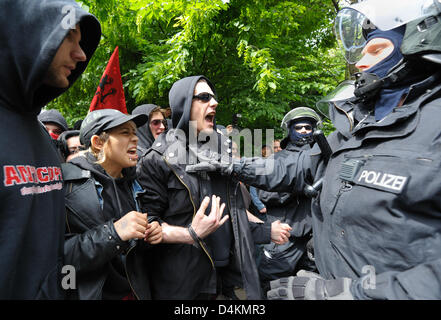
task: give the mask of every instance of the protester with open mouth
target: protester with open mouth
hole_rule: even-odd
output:
[[[169,102],[172,112],[173,129],[159,136],[151,147],[138,163],[137,168],[138,179],[146,192],[140,197],[143,210],[162,221],[163,243],[153,249],[155,262],[150,270],[152,277],[152,299],[212,299],[221,294],[228,299],[235,299],[234,287],[244,287],[248,299],[258,299],[262,298],[257,270],[253,255],[254,241],[271,242],[271,226],[265,225],[265,228],[257,228],[258,224],[249,222],[245,208],[239,183],[218,174],[202,174],[192,173],[190,169],[201,154],[231,158],[232,149],[231,140],[216,131],[215,117],[218,104],[213,84],[205,76],[194,76],[184,78],[174,83],[169,93]],[[206,196],[215,198],[214,194],[220,196],[221,201],[227,204],[224,208],[224,217],[217,219],[210,230],[205,231],[195,224],[196,208],[207,201]],[[289,231],[282,230],[278,234],[281,238],[289,236]]]
[[[136,133],[136,128],[145,124],[148,119],[146,115],[126,115],[114,109],[104,109],[91,112],[83,121],[80,131],[80,141],[88,150],[84,151],[70,162],[63,165],[63,174],[66,185],[66,224],[65,263],[74,266],[76,272],[77,290],[69,290],[69,297],[73,299],[110,299],[114,300],[135,299],[150,299],[150,293],[147,264],[149,260],[147,244],[156,244],[162,241],[161,227],[156,220],[140,210],[137,200],[138,195],[142,190],[135,178],[136,174],[135,166],[138,158],[136,151],[138,140]]]

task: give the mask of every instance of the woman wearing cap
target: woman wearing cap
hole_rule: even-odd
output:
[[[147,115],[137,115],[129,116],[112,109],[93,111],[84,119],[80,132],[80,139],[87,149],[69,163],[63,164],[63,175],[66,185],[66,225],[65,264],[75,267],[76,283],[76,290],[67,290],[71,299],[110,299],[114,300],[135,299],[150,299],[150,293],[148,277],[148,245],[161,242],[162,236],[161,228],[158,222],[147,218],[147,214],[139,212],[136,196],[142,191],[135,178],[135,167],[137,160],[136,150],[138,139],[136,135],[136,129],[147,121]]]
[[[67,212],[66,221],[65,264],[74,266],[76,274],[76,290],[68,290],[72,299],[150,299],[149,266],[152,262],[148,250],[149,246],[162,242],[162,228],[154,218],[140,212],[137,200],[138,194],[143,192],[135,178],[135,167],[138,157],[136,153],[138,140],[135,129],[145,124],[148,118],[145,114],[128,116],[114,109],[105,109],[92,112],[84,119],[80,131],[80,141],[87,149],[69,163],[63,164],[63,176],[66,186],[66,206]],[[203,233],[208,232],[217,227],[223,211],[219,198],[213,197],[210,215],[206,216],[205,211],[210,201],[204,201],[194,218],[193,225]]]

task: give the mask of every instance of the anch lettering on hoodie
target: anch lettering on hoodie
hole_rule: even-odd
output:
[[[33,194],[37,194],[49,192],[55,190],[61,190],[63,186],[62,183],[62,172],[60,167],[36,167],[28,165],[3,165],[4,183],[4,187],[10,187],[15,185],[32,184],[32,186],[20,188],[20,191],[22,196]]]
[[[394,192],[401,192],[406,184],[408,178],[404,176],[370,170],[363,170],[360,175],[357,181],[368,185],[375,186]]]

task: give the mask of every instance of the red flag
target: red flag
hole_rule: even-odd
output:
[[[109,61],[101,79],[98,87],[89,109],[89,112],[100,109],[116,109],[126,114],[128,113],[126,107],[125,99],[120,70],[118,45],[114,51]]]

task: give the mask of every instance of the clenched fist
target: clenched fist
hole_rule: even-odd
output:
[[[132,239],[140,239],[145,238],[146,229],[148,228],[147,214],[142,213],[134,211],[131,211],[125,215],[120,219],[113,224],[117,233],[121,240],[126,241]]]

